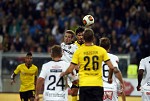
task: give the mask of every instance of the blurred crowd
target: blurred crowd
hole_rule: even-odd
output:
[[[0,0],[0,49],[4,52],[25,52],[29,51],[41,53],[42,52],[49,52],[52,45],[61,43],[63,38],[64,30],[69,29],[75,30],[79,25],[83,25],[82,19],[85,15],[90,14],[94,16],[95,22],[92,28],[94,30],[96,42],[97,46],[100,37],[105,36],[109,37],[111,41],[112,46],[111,51],[116,54],[130,54],[131,58],[131,63],[138,63],[140,59],[149,55],[150,55],[150,11],[149,4],[150,6],[149,0]]]

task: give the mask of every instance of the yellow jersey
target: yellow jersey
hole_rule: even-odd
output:
[[[76,40],[74,43],[77,47],[78,48],[82,47],[80,46],[85,46],[84,42],[83,44],[79,44]]]
[[[72,63],[75,64],[80,64],[79,71],[79,84],[80,88],[82,86],[99,86],[103,87],[102,72],[102,61],[107,61],[111,59],[109,58],[105,49],[101,47],[94,45],[91,46],[83,46],[77,49],[74,54],[72,59]]]
[[[35,76],[39,75],[38,74],[38,70],[37,66],[36,66],[32,64],[33,65],[29,68],[26,67],[25,63],[21,63],[23,64],[18,65],[16,69],[14,71],[15,75],[16,74],[20,73],[20,79],[21,83],[20,90],[18,91],[22,92],[30,90],[35,90]]]

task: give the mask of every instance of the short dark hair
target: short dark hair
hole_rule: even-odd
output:
[[[82,32],[86,29],[82,26],[78,26],[78,29],[77,27],[75,31],[76,35],[78,35],[78,33]]]
[[[54,45],[53,47],[52,45],[51,51],[51,55],[53,58],[62,56],[62,50],[60,45]]]
[[[83,37],[86,43],[87,42],[93,42],[94,37],[94,33],[92,29],[88,28],[86,28],[84,32]]]
[[[32,54],[33,53],[29,52],[25,55],[28,56],[32,56]]]
[[[109,49],[111,45],[110,46],[110,42],[109,38],[105,37],[103,37],[99,39],[99,45],[105,49],[108,50]]]

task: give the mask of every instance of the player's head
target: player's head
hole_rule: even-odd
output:
[[[75,30],[77,41],[79,44],[83,44],[84,42],[83,37],[83,33],[85,29],[85,28],[81,26],[77,26],[79,27]]]
[[[61,46],[57,45],[53,45],[55,46],[52,46],[51,51],[51,57],[54,58],[61,58],[62,54],[62,51]]]
[[[92,42],[93,44],[94,37],[94,33],[92,29],[88,28],[86,28],[83,35],[84,41],[90,43],[88,42]]]
[[[99,45],[104,48],[104,49],[108,51],[110,48],[111,47],[109,38],[105,37],[103,37],[99,39]]]
[[[68,44],[72,43],[75,33],[75,32],[71,30],[67,30],[65,31],[64,40],[65,44]]]
[[[26,65],[31,65],[32,63],[32,54],[33,53],[29,52],[26,54],[25,61]]]

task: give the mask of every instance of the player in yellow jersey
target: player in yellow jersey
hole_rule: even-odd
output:
[[[14,72],[11,76],[11,84],[15,83],[15,81],[14,80],[16,75],[20,73],[20,78],[21,84],[19,92],[20,92],[20,97],[21,101],[34,101],[35,95],[35,86],[37,78],[38,72],[38,70],[37,65],[36,67],[33,63],[32,65],[32,54],[30,51],[28,54],[27,52],[25,59],[25,63],[23,63],[17,66],[17,67],[14,71]]]
[[[69,67],[66,71],[61,74],[61,76],[67,75],[67,74],[71,73],[76,66],[76,65],[80,64],[79,71],[79,100],[82,101],[103,101],[103,96],[104,92],[103,88],[102,71],[102,61],[106,61],[105,62],[109,67],[109,73],[108,82],[111,83],[112,81],[112,76],[114,67],[113,66],[109,58],[105,49],[101,47],[97,46],[93,44],[94,37],[94,33],[92,29],[86,28],[83,34],[83,38],[85,42],[85,46],[83,46],[77,49],[74,54],[72,60],[72,61]]]
[[[76,40],[74,44],[77,45],[78,48],[81,48],[79,47],[84,46],[83,33],[83,32],[85,28],[81,26],[79,26],[76,30],[76,32],[75,30],[77,40]]]
[[[75,30],[77,40],[76,40],[74,44],[78,47],[76,48],[81,48],[79,47],[84,46],[83,33],[85,29],[84,27],[80,26]],[[77,98],[79,86],[78,87],[79,83],[78,85],[78,80],[74,80],[76,81],[73,81],[71,89],[72,101],[77,101]],[[76,66],[75,70],[74,75],[78,75],[78,67],[80,66]]]

